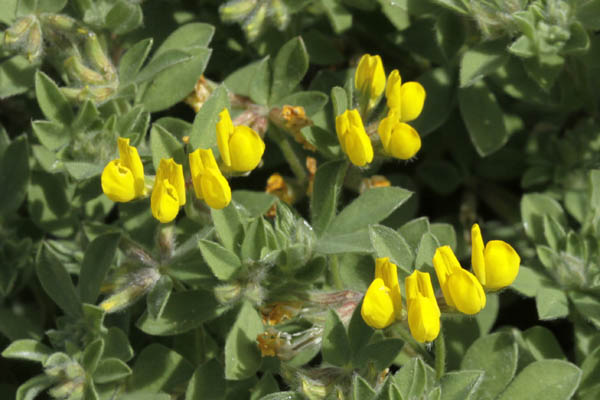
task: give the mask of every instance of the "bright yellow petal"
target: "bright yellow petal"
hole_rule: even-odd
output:
[[[420,114],[423,108],[426,95],[424,87],[419,82],[407,82],[401,86],[401,117],[403,122],[411,121],[417,118]]]
[[[472,248],[471,259],[472,267],[473,271],[480,282],[485,288],[487,280],[486,277],[486,266],[484,258],[484,244],[481,233],[480,228],[478,224],[473,224],[471,231],[471,240]]]
[[[153,216],[162,223],[167,223],[175,219],[179,211],[180,201],[176,188],[166,179],[156,181],[151,198],[151,208]]]
[[[376,329],[382,329],[390,325],[394,322],[395,317],[393,300],[390,295],[389,290],[385,285],[382,279],[373,279],[373,281],[367,290],[363,299],[363,303],[361,309],[361,315],[366,324]]]
[[[201,157],[201,153],[202,149],[198,149],[188,155],[189,160],[191,176],[195,194],[198,199],[203,199],[201,187],[201,175],[205,169]]]
[[[355,165],[361,167],[371,162],[373,158],[373,151],[371,142],[367,136],[355,131],[350,131],[344,141],[344,147],[351,162]]]
[[[371,99],[375,99],[379,97],[383,92],[385,88],[386,82],[386,77],[381,58],[378,54],[374,58],[371,81]]]
[[[336,127],[336,131],[339,143],[342,147],[342,150],[346,153],[344,146],[344,139],[346,135],[349,130],[349,123],[348,116],[349,110],[347,110],[341,114],[337,116],[335,121]]]
[[[185,188],[185,183],[183,175],[183,170],[182,165],[178,164],[171,158],[169,159],[161,159],[157,172],[156,176],[156,180],[160,181],[166,179],[170,184],[176,190],[180,204],[178,205],[182,206],[186,203]]]
[[[387,104],[390,109],[395,109],[401,111],[402,100],[401,95],[401,90],[402,82],[400,74],[398,70],[393,70],[389,75],[386,88],[386,92]]]
[[[419,135],[415,129],[409,125],[404,123],[398,123],[393,128],[387,151],[393,156],[399,159],[407,160],[413,157],[420,150],[421,144],[421,140]]]
[[[202,175],[201,182],[201,188],[204,200],[212,208],[217,209],[221,209],[227,206],[231,200],[231,190],[228,182],[220,172],[218,169],[209,169],[206,173]]]
[[[368,54],[364,54],[359,61],[358,65],[355,72],[355,85],[356,89],[363,92],[367,90],[368,82],[369,84],[370,70],[370,65],[369,67],[371,56]]]
[[[231,162],[231,168],[236,171],[241,172],[251,171],[258,166],[264,152],[265,144],[257,133],[247,126],[239,126],[234,128],[234,132],[230,139],[229,143]]]
[[[385,152],[390,153],[389,149],[390,139],[391,141],[392,130],[399,120],[395,113],[390,112],[386,117],[381,120],[378,126],[378,133],[380,137],[381,142]]]
[[[136,197],[135,180],[131,170],[125,167],[119,158],[108,163],[104,169],[101,176],[101,183],[102,189],[106,196],[116,202],[127,202],[132,200]]]
[[[401,292],[398,279],[397,269],[397,265],[391,262],[388,257],[376,259],[376,271],[375,278],[379,278],[383,280],[385,285],[390,291],[390,295],[393,302],[395,315],[397,319],[401,319],[402,315],[402,305]]]
[[[219,150],[221,158],[226,166],[231,166],[231,161],[229,145],[230,136],[233,134],[234,128],[230,115],[226,107],[219,114],[220,119],[216,125],[217,139],[217,143]]]
[[[487,243],[484,252],[487,279],[484,288],[491,290],[497,290],[512,284],[518,275],[520,264],[520,258],[516,251],[506,242],[499,240],[492,240]]]
[[[448,278],[446,282],[447,291],[449,294],[456,309],[461,312],[469,315],[476,314],[484,308],[486,303],[486,297],[481,285],[474,275],[468,271],[461,268],[461,269],[453,272]]]
[[[434,298],[434,300],[418,295],[411,303],[408,309],[408,320],[410,332],[414,339],[421,343],[433,341],[438,336],[440,329],[440,315],[439,308]]]
[[[146,192],[145,188],[143,164],[136,148],[132,146],[129,146],[130,139],[126,138],[118,138],[118,145],[120,157],[122,164],[130,170],[134,178],[135,184],[136,197],[143,196]]]

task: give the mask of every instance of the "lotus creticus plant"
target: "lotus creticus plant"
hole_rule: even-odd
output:
[[[520,263],[520,257],[511,245],[501,240],[493,240],[488,242],[484,249],[484,244],[479,225],[474,223],[471,230],[472,252],[471,258],[473,270],[476,276],[482,285],[486,290],[495,291],[512,284],[518,275]]]
[[[482,286],[475,276],[470,272],[462,268],[450,246],[443,246],[437,248],[433,258],[433,262],[440,286],[447,305],[465,314],[476,314],[484,308],[486,303],[486,296]]]
[[[104,194],[112,200],[116,202],[127,202],[146,195],[144,179],[144,169],[140,157],[136,148],[129,145],[130,140],[126,138],[119,138],[118,141],[119,158],[108,163],[103,170],[101,177],[101,184]]]
[[[221,209],[227,206],[231,200],[231,190],[228,182],[219,169],[216,161],[211,149],[198,149],[189,154],[189,161],[192,178],[193,187],[197,198],[202,199],[212,208],[217,209]]]
[[[256,168],[260,162],[265,149],[265,144],[259,134],[248,126],[234,126],[230,116],[229,111],[225,108],[219,114],[220,119],[216,125],[217,137],[217,142],[221,158],[224,164],[233,171],[240,172],[247,172]]]
[[[178,164],[171,158],[169,159],[161,159],[157,172],[154,186],[151,198],[151,208],[153,216],[162,223],[167,223],[173,220],[177,216],[180,207],[186,204],[185,184],[182,165]]]
[[[416,270],[405,279],[406,295],[408,319],[409,328],[412,336],[419,342],[429,342],[434,340],[438,336],[440,329],[440,319],[441,313],[433,289],[429,273],[427,273]]]
[[[413,127],[401,121],[400,114],[397,110],[391,109],[386,117],[379,122],[378,131],[383,148],[386,153],[398,159],[407,160],[415,156],[421,147],[421,140],[419,135]]]
[[[402,80],[398,70],[393,70],[388,77],[385,93],[389,110],[394,112],[398,117],[400,122],[409,122],[414,120],[419,117],[423,108],[426,96],[425,88],[420,83],[412,81],[402,84]]]
[[[376,258],[375,278],[370,285],[365,294],[361,310],[361,315],[366,323],[370,326],[377,329],[382,329],[387,327],[397,320],[402,319],[402,307],[401,292],[398,280],[397,271],[397,266],[390,262],[389,258]]]
[[[357,110],[347,110],[336,118],[336,130],[339,142],[344,152],[349,158],[352,163],[357,166],[362,167],[369,163],[373,160],[373,148],[370,140],[365,130],[361,116]]]

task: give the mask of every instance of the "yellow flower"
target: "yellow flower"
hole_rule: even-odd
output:
[[[361,309],[361,315],[366,324],[377,329],[382,329],[388,326],[401,317],[402,308],[401,293],[397,275],[397,266],[389,261],[389,258],[378,258],[376,261],[375,278],[367,290],[364,297]]]
[[[409,328],[412,336],[420,343],[433,341],[438,335],[440,330],[440,310],[437,303],[429,274],[416,270],[412,274],[405,279],[406,294]]]
[[[228,182],[219,169],[211,149],[199,149],[189,154],[189,160],[193,186],[196,196],[200,199],[204,199],[209,206],[215,209],[221,209],[227,206],[231,200],[231,190]]]
[[[245,126],[234,126],[229,113],[225,107],[219,114],[220,119],[216,126],[217,134],[217,142],[221,157],[225,165],[238,172],[245,172],[253,170],[259,164],[265,149],[265,145],[259,134],[249,127]]]
[[[407,122],[416,119],[422,111],[426,95],[424,87],[419,82],[407,82],[402,84],[400,73],[396,69],[389,74],[386,90],[387,105],[391,110],[395,110],[399,115],[401,122]]]
[[[101,176],[101,185],[104,193],[112,200],[116,202],[127,202],[146,194],[144,179],[144,173],[142,163],[136,148],[129,145],[129,139],[125,138],[118,138],[119,159],[114,160],[108,163],[104,169]]]
[[[166,223],[171,221],[177,216],[180,206],[184,205],[186,201],[185,190],[185,185],[182,166],[171,159],[161,159],[157,172],[154,186],[151,198],[151,208],[153,216],[162,223]]]
[[[472,266],[475,274],[485,289],[492,290],[498,290],[511,284],[516,278],[519,271],[520,261],[520,257],[510,244],[500,240],[493,240],[488,242],[484,249],[484,244],[478,224],[474,224],[471,231],[472,247]]]
[[[372,56],[368,54],[364,54],[361,58],[355,73],[355,87],[364,94],[368,94],[369,99],[372,101],[378,98],[382,93],[385,88],[385,74],[381,59],[379,55]]]
[[[486,301],[485,293],[480,283],[474,275],[468,271],[462,268],[452,250],[449,246],[443,246],[436,249],[433,261],[434,267],[445,299],[447,304],[461,312],[467,314],[475,314],[485,307]]]
[[[394,157],[404,160],[407,160],[413,157],[419,150],[421,146],[421,140],[419,135],[415,129],[409,125],[400,121],[400,116],[398,110],[391,109],[386,118],[382,119],[378,127],[378,131],[384,151]]]
[[[373,157],[373,150],[371,142],[366,132],[360,115],[356,109],[348,110],[336,117],[336,132],[343,151],[347,154],[353,164],[359,166],[363,166],[372,161]]]

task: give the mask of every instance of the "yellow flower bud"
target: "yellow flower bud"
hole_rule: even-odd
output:
[[[221,209],[227,206],[231,200],[231,190],[228,182],[219,169],[211,149],[199,149],[189,154],[189,160],[193,185],[196,196],[200,199],[204,199],[209,206],[216,209]]]
[[[221,157],[225,165],[238,172],[245,172],[253,170],[259,164],[265,149],[265,145],[260,135],[252,129],[246,126],[238,126],[234,127],[231,118],[227,109],[224,109],[219,115],[220,119],[216,126],[217,134],[217,142]]]
[[[510,244],[500,240],[493,240],[484,245],[480,229],[478,224],[474,224],[471,231],[472,249],[472,266],[475,274],[484,288],[490,290],[497,290],[510,285],[516,278],[519,271],[520,261],[520,257]]]
[[[402,311],[401,293],[397,275],[397,266],[389,261],[389,258],[378,258],[376,261],[375,278],[367,290],[363,299],[363,303],[361,309],[361,315],[366,324],[377,329],[382,329],[390,325],[396,320],[401,319]]]
[[[129,139],[125,138],[118,138],[118,146],[120,158],[109,162],[104,169],[101,176],[101,184],[103,191],[107,197],[116,202],[127,202],[145,195],[144,173],[142,163],[136,148],[129,145]]]
[[[403,160],[407,160],[411,158],[420,150],[421,144],[421,140],[417,131],[412,127],[406,123],[400,122],[399,113],[392,108],[386,118],[382,119],[378,127],[378,131],[384,151],[392,156]]]
[[[373,56],[366,54],[361,57],[355,73],[355,86],[360,92],[368,94],[371,101],[375,100],[381,95],[385,88],[386,78],[381,58],[377,55]]]
[[[186,201],[185,192],[185,185],[182,166],[171,159],[161,159],[157,172],[154,186],[151,198],[151,208],[153,216],[162,223],[166,223],[171,221],[177,216],[180,206],[184,205]]]
[[[448,246],[441,246],[436,251],[433,260],[434,267],[446,302],[449,306],[455,308],[459,311],[466,314],[476,314],[484,308],[486,303],[486,296],[481,285],[475,276],[468,271],[462,268],[451,248]]]
[[[395,70],[390,73],[386,88],[386,92],[387,104],[389,108],[397,113],[401,122],[408,122],[417,118],[420,114],[423,108],[426,95],[424,87],[419,82],[407,82],[403,84],[402,83],[399,71]]]
[[[361,167],[372,161],[373,157],[373,150],[371,142],[366,132],[360,115],[356,109],[348,110],[336,117],[336,130],[339,141],[343,151],[347,154],[353,164]]]
[[[405,279],[408,317],[409,328],[412,336],[419,342],[428,342],[432,341],[438,336],[440,329],[440,318],[441,314],[435,296],[429,274],[416,270],[412,274]]]

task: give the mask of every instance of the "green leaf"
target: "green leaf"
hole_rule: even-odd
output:
[[[153,38],[147,38],[138,42],[129,48],[123,55],[119,63],[118,72],[121,86],[125,86],[125,84],[133,81],[140,70],[149,53],[153,43]]]
[[[532,78],[544,91],[549,92],[555,84],[556,80],[562,71],[565,61],[564,57],[557,54],[538,54],[537,57],[526,58],[522,60],[525,70],[530,78]]]
[[[146,297],[147,311],[152,319],[159,319],[162,315],[169,299],[173,287],[173,283],[170,277],[164,274],[156,283],[149,292]]]
[[[340,367],[342,367],[349,363],[351,355],[351,349],[349,339],[346,330],[337,313],[333,309],[329,309],[326,319],[324,333],[323,332],[322,350],[323,360],[328,363]]]
[[[16,55],[0,62],[0,99],[3,99],[26,92],[27,91],[34,86],[35,76],[36,73],[39,68],[39,63],[31,63],[24,55]],[[4,15],[0,15],[1,20]]]
[[[241,258],[245,261],[249,259],[252,260],[256,260],[260,259],[263,248],[267,246],[267,234],[264,221],[262,217],[260,217],[250,222],[246,230],[245,236],[242,243],[241,250]]]
[[[374,364],[374,368],[378,370],[383,370],[390,367],[402,349],[404,343],[402,340],[395,338],[387,338],[363,347],[355,359],[355,365],[358,366],[366,365],[370,362]]]
[[[109,233],[99,236],[90,243],[86,249],[80,272],[78,287],[79,292],[82,302],[94,304],[100,292],[101,286],[112,263],[115,256],[120,237],[120,233]]]
[[[419,217],[421,218],[414,219],[406,223],[401,227],[399,228],[399,232],[409,245],[411,249],[417,249],[422,237],[425,233],[430,232],[430,225],[429,221],[427,217]]]
[[[415,357],[403,365],[401,369],[394,374],[393,378],[394,382],[400,390],[404,399],[421,398],[427,383],[427,377],[423,361],[419,358]]]
[[[178,386],[186,383],[190,378],[194,371],[192,365],[179,354],[160,344],[154,343],[144,348],[138,356],[135,363],[128,388],[130,392],[146,392],[155,393],[159,391],[170,391]]]
[[[248,211],[249,217],[259,217],[263,215],[272,207],[276,200],[276,197],[268,193],[248,190],[234,190],[232,193],[232,198],[237,205],[243,207],[244,210]]]
[[[536,304],[538,315],[541,320],[546,320],[566,317],[569,313],[568,300],[564,291],[560,289],[551,287],[541,287],[536,294]]]
[[[397,2],[386,0],[379,0],[381,7],[381,12],[385,15],[398,31],[404,30],[410,26],[410,19],[409,14],[407,8],[407,4],[402,4]]]
[[[539,289],[550,283],[549,279],[540,273],[526,266],[520,265],[518,276],[511,286],[511,288],[528,297],[535,297]]]
[[[417,130],[420,135],[426,135],[432,132],[438,128],[447,120],[454,108],[455,96],[455,74],[445,68],[438,67],[429,70],[419,77],[418,80],[426,90],[427,96],[421,115],[414,121],[410,124]]]
[[[600,0],[592,0],[584,2],[577,5],[576,9],[577,19],[587,28],[592,30],[596,30],[600,29]]]
[[[187,387],[185,400],[219,400],[225,397],[226,382],[224,378],[223,367],[214,359],[212,359],[204,364],[197,367]]]
[[[331,89],[331,98],[334,112],[334,116],[339,116],[349,108],[346,92],[342,87],[336,86]]]
[[[468,87],[461,88],[458,93],[459,102],[461,114],[472,141],[479,155],[484,157],[493,153],[503,147],[508,140],[508,133],[505,126],[503,116],[503,112],[498,104],[495,96],[484,83],[480,81]]]
[[[413,192],[397,187],[382,187],[367,190],[351,203],[342,210],[333,220],[329,226],[327,233],[331,235],[353,232],[383,220],[406,201],[410,198]]]
[[[279,389],[279,385],[277,381],[271,373],[265,373],[261,378],[257,384],[252,388],[251,393],[250,400],[256,400],[263,399],[266,395],[277,392]]]
[[[248,302],[244,302],[239,312],[236,320],[228,334],[225,345],[225,378],[229,380],[239,380],[247,378],[254,375],[258,369],[261,363],[261,355],[256,342],[257,335],[263,332],[264,328],[260,317],[254,308]]]
[[[539,193],[530,193],[523,196],[521,200],[521,213],[526,234],[537,243],[543,243],[545,239],[543,221],[543,216],[548,215],[552,217],[563,227],[567,226],[565,214],[560,204],[553,198],[548,195]]]
[[[422,236],[418,246],[418,249],[415,260],[415,269],[421,270],[426,266],[433,267],[433,262],[432,264],[433,257],[437,248],[440,247],[440,243],[434,235],[428,232]]]
[[[456,233],[453,226],[451,224],[441,223],[434,223],[430,225],[431,232],[438,240],[441,246],[446,245],[450,246],[454,250],[456,250],[457,242]]]
[[[375,398],[376,392],[359,374],[355,374],[352,380],[352,400],[371,400]]]
[[[551,331],[547,328],[540,326],[533,326],[522,333],[522,336],[527,348],[535,360],[552,359],[566,359],[559,343]]]
[[[69,130],[67,129],[61,124],[57,122],[47,121],[36,121],[32,122],[32,127],[34,132],[42,145],[50,151],[55,151],[67,145],[71,140],[71,136]]]
[[[105,343],[103,357],[106,358],[116,358],[125,362],[130,360],[133,356],[133,350],[129,342],[127,335],[120,329],[116,327],[109,327],[107,333],[104,337],[104,341]]]
[[[18,314],[13,310],[0,307],[0,320],[4,322],[0,326],[0,333],[5,336],[10,340],[15,340],[28,338],[32,338],[38,340],[42,340],[44,334],[39,322],[34,323],[25,315]]]
[[[172,67],[192,59],[191,53],[180,50],[174,49],[165,52],[158,57],[153,58],[143,69],[132,78],[134,83],[139,84],[154,78],[158,74]]]
[[[464,2],[457,0],[434,0],[434,2],[453,11],[463,15],[468,15],[469,11],[466,6]]]
[[[477,370],[484,371],[483,378],[478,386],[475,398],[480,399],[494,399],[507,386],[514,376],[517,368],[518,356],[518,346],[512,334],[501,332],[481,337],[472,344],[467,351],[461,363],[461,370]]]
[[[353,365],[359,365],[356,361],[356,357],[362,349],[364,349],[372,336],[374,332],[373,328],[369,327],[364,321],[361,314],[362,301],[355,308],[348,326],[348,337],[353,356]]]
[[[219,279],[225,281],[230,280],[238,271],[242,267],[242,263],[236,254],[229,250],[212,241],[204,240],[200,240],[198,244],[205,262],[206,262],[215,276]]]
[[[287,105],[303,107],[307,116],[311,116],[315,114],[325,107],[329,99],[324,93],[317,91],[304,91],[300,92],[296,92],[281,99],[274,105],[280,106]]]
[[[413,267],[414,255],[406,242],[402,236],[394,230],[382,225],[372,225],[369,229],[369,233],[372,245],[375,250],[377,257],[389,257],[391,261],[395,264],[407,275],[412,274]]]
[[[221,210],[211,209],[211,215],[218,238],[225,248],[230,251],[236,253],[239,247],[244,230],[238,210],[234,201]]]
[[[160,111],[169,108],[183,99],[190,93],[199,78],[205,69],[211,54],[211,49],[198,47],[188,51],[192,57],[188,60],[184,61],[172,66],[157,74],[143,94],[142,101],[146,109],[150,112]],[[173,79],[174,75],[178,79]]]
[[[464,53],[461,60],[460,77],[461,87],[470,86],[482,78],[495,71],[501,66],[505,64],[508,60],[509,55],[506,50],[507,44],[505,40],[501,40],[487,41],[475,46]]]
[[[82,356],[81,365],[85,370],[89,374],[93,374],[96,369],[101,358],[103,353],[104,347],[104,341],[100,338],[95,340],[86,346]]]
[[[441,378],[440,382],[442,393],[441,400],[465,400],[470,399],[480,383],[483,373],[479,371],[458,371],[456,372],[451,372],[446,374]]]
[[[224,85],[219,85],[212,93],[195,117],[192,130],[190,134],[190,144],[194,149],[201,148],[206,149],[216,147],[217,143],[216,138],[216,124],[219,118],[218,115],[224,109],[229,107],[229,102],[227,90]]]
[[[183,148],[183,143],[177,140],[171,133],[161,126],[154,123],[150,133],[150,145],[152,153],[152,159],[155,170],[157,170],[161,159],[167,159],[172,158],[179,164],[184,164],[186,160]]]
[[[301,37],[295,37],[282,46],[275,58],[273,64],[273,80],[270,97],[271,101],[276,101],[292,92],[294,88],[298,85],[308,70],[309,63],[307,50]]]
[[[38,395],[49,387],[55,382],[55,378],[52,377],[45,374],[41,374],[33,377],[28,380],[19,386],[14,400],[31,400],[35,399]]]
[[[52,355],[53,350],[38,341],[30,339],[21,339],[13,342],[2,351],[2,357],[13,359],[19,359],[35,361],[44,363],[48,356]]]
[[[199,47],[207,47],[212,39],[215,29],[213,26],[205,23],[191,23],[182,26],[169,35],[169,36],[161,45],[153,56],[154,59],[167,51],[175,49],[187,51]]]
[[[138,328],[149,335],[166,336],[174,335],[182,333],[198,327],[204,322],[217,316],[224,311],[223,307],[218,304],[213,294],[202,290],[188,290],[190,291],[176,292],[172,293],[162,314],[158,319],[152,319],[147,312],[142,315],[136,324]]]
[[[20,206],[26,197],[29,180],[29,153],[27,137],[22,135],[10,143],[0,157],[0,186],[4,195],[0,196],[0,215],[8,215],[14,213]]]
[[[597,389],[600,383],[600,347],[594,350],[591,354],[587,355],[581,366],[582,371],[582,375],[581,384],[578,390],[578,394],[583,396],[589,389]]]
[[[523,369],[500,396],[497,400],[519,400],[539,398],[543,398],[549,400],[563,400],[570,399],[573,395],[581,379],[582,371],[574,365],[568,362],[560,360],[544,360],[534,362]]]
[[[315,251],[319,253],[326,254],[357,253],[373,253],[373,248],[370,239],[368,230],[367,229],[347,234],[341,234],[335,235],[325,234],[315,243]]]
[[[335,217],[338,198],[344,176],[348,167],[348,163],[344,160],[338,160],[325,163],[319,166],[315,175],[313,194],[311,200],[311,219],[313,227],[318,235],[325,231]]]
[[[323,7],[325,8],[325,12],[330,22],[335,33],[338,34],[346,30],[352,26],[352,20],[353,22],[352,14],[336,0],[322,0],[321,2]]]
[[[48,247],[45,243],[41,246],[37,255],[36,266],[37,275],[40,282],[45,291],[54,302],[67,314],[75,317],[79,317],[83,315],[80,300],[76,290],[66,269]]]
[[[132,374],[131,368],[124,362],[117,358],[105,358],[100,361],[93,375],[93,379],[95,383],[100,384],[108,383],[122,380]]]
[[[248,84],[249,86],[249,97],[258,104],[267,105],[269,101],[269,97],[271,86],[270,58],[268,55],[258,63],[251,79]]]
[[[41,71],[37,71],[35,78],[35,90],[38,103],[42,111],[47,118],[53,121],[59,122],[65,125],[70,125],[74,118],[74,115],[71,106],[54,81]]]
[[[105,20],[105,26],[116,35],[121,35],[131,31],[140,26],[143,21],[143,14],[140,5],[131,3],[125,0],[118,0],[106,15]]]

